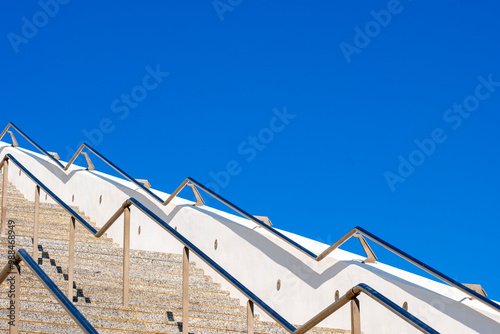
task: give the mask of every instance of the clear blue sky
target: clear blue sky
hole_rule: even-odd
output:
[[[12,121],[46,148],[66,158],[85,140],[136,178],[148,178],[156,189],[172,192],[187,175],[198,179],[253,214],[269,216],[276,227],[331,244],[358,224],[463,283],[481,283],[492,299],[500,300],[498,280],[499,186],[500,92],[499,5],[493,2],[453,1],[268,1],[229,0],[211,1],[51,1],[31,2],[7,0],[1,3],[1,127]],[[402,265],[374,245],[381,261]],[[360,250],[353,239],[346,249]]]

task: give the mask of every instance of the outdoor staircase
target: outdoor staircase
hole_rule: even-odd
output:
[[[100,333],[182,333],[182,255],[130,250],[130,302],[128,308],[122,305],[122,248],[104,235],[97,239],[78,223],[76,227],[75,268],[73,289],[74,303],[80,311],[96,329]],[[246,333],[247,310],[237,299],[233,298],[192,262],[190,266],[190,312],[189,333]],[[21,265],[21,298],[20,333],[82,333],[70,317],[26,266]],[[57,205],[40,203],[39,255],[38,263],[64,293],[67,289],[68,247],[70,216]],[[23,248],[32,254],[33,238],[34,203],[29,201],[13,186],[9,183],[8,194],[7,219],[15,222],[15,248]],[[9,302],[7,286],[5,282],[0,288],[0,331],[4,334],[8,329],[7,307]],[[256,318],[255,333],[289,333],[277,324],[262,322]],[[7,237],[0,237],[0,264],[2,268],[7,262]],[[318,328],[309,333],[349,333],[349,331]],[[80,213],[85,220],[91,221],[84,213]]]

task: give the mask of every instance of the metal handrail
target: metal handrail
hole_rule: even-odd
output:
[[[360,227],[356,227],[318,255],[315,254],[296,242],[281,233],[274,228],[264,223],[236,205],[209,189],[199,182],[192,178],[188,177],[170,196],[165,202],[165,205],[171,202],[177,195],[188,183],[192,183],[210,195],[242,215],[296,248],[308,255],[315,260],[319,262],[352,237],[356,237],[360,240],[367,255],[368,262],[373,262],[376,257],[371,249],[363,238],[363,236],[372,240],[390,251],[445,282],[451,285],[488,306],[500,312],[500,305],[444,274],[403,251],[366,230]]]
[[[15,130],[25,138],[40,151],[45,155],[55,162],[57,166],[58,166],[66,172],[80,154],[86,152],[82,152],[83,149],[86,148],[96,155],[126,178],[132,182],[154,198],[154,199],[163,204],[163,200],[156,195],[142,184],[133,178],[127,173],[110,161],[96,150],[89,145],[85,143],[83,143],[65,167],[63,164],[47,151],[45,150],[39,145],[16,126],[10,122],[0,135],[0,141],[8,131],[10,127],[14,128]],[[11,137],[13,138],[13,142],[16,143],[13,147],[18,147],[14,136],[11,132]],[[90,161],[87,155],[87,161]]]
[[[363,282],[349,289],[344,295],[334,302],[293,332],[295,334],[301,334],[311,329],[350,301],[351,301],[351,314],[352,330],[353,334],[357,332],[361,334],[359,315],[359,302],[356,297],[363,293],[364,293],[371,298],[398,316],[417,329],[425,333],[433,334],[438,332],[431,327],[420,320],[407,311],[390,300],[382,294]]]
[[[373,263],[377,258],[368,244],[362,237],[365,236],[380,244],[387,249],[445,282],[455,287],[474,298],[478,299],[483,303],[499,311],[500,311],[500,306],[489,299],[479,294],[473,290],[411,256],[365,230],[360,227],[354,229],[318,255],[309,250],[260,220],[226,199],[212,191],[199,182],[189,176],[165,201],[164,201],[139,181],[135,179],[89,145],[85,143],[83,143],[65,167],[49,153],[42,148],[11,122],[0,135],[0,141],[7,132],[11,134],[14,146],[18,147],[13,133],[7,130],[11,127],[15,129],[43,153],[57,163],[57,165],[67,171],[71,165],[82,151],[85,147],[126,178],[150,195],[164,206],[168,205],[186,185],[191,187],[197,200],[196,205],[203,205],[203,200],[197,190],[196,186],[245,217],[262,227],[315,260],[319,262],[351,237],[354,236],[358,238],[368,258],[364,262]],[[68,207],[67,210],[88,229],[95,234],[92,227],[81,220],[81,217]]]
[[[461,283],[460,283],[430,266],[410,255],[361,227],[358,226],[354,228],[340,239],[326,250],[322,253],[326,252],[330,253],[341,245],[351,237],[356,235],[358,233],[368,238],[395,254],[430,274],[458,289],[473,298],[477,299],[484,304],[500,312],[500,305],[488,298],[480,294]]]
[[[12,264],[8,263],[5,265],[0,273],[0,285],[6,280],[9,275],[13,275],[15,281],[16,287],[13,292],[16,295],[12,298],[15,300],[14,309],[14,319],[19,322],[20,318],[20,300],[19,296],[20,292],[20,275],[19,264],[22,260],[26,264],[38,279],[53,296],[83,331],[84,333],[93,334],[98,334],[97,330],[89,322],[80,312],[75,306],[64,294],[54,282],[26,251],[25,249],[19,249],[15,254],[15,258]],[[17,333],[19,329],[18,325],[14,330],[11,326],[12,331]]]
[[[212,191],[199,182],[189,177],[164,201],[160,197],[155,194],[145,185],[131,176],[92,147],[86,143],[83,143],[70,160],[65,167],[34,141],[27,136],[17,127],[13,123],[9,123],[0,136],[0,141],[11,126],[32,143],[36,147],[47,156],[58,163],[56,164],[66,172],[79,155],[83,153],[89,165],[89,169],[93,170],[94,168],[88,156],[85,152],[81,152],[86,148],[119,173],[144,191],[164,206],[168,205],[178,194],[185,186],[190,186],[197,200],[195,205],[200,206],[205,204],[199,193],[195,185],[226,205],[275,235],[315,260],[320,261],[328,254],[320,254],[319,256],[296,242],[292,240],[273,228],[226,199]],[[374,253],[364,239],[359,234],[358,238],[367,256],[366,263],[373,263],[377,258]],[[11,133],[14,142],[15,136]]]
[[[240,214],[273,234],[307,255],[311,258],[317,261],[321,261],[325,257],[331,252],[325,251],[319,255],[316,254],[283,234],[276,229],[260,220],[220,195],[214,192],[193,178],[187,177],[181,184],[167,199],[163,204],[165,206],[169,204],[179,193],[186,185],[192,184],[198,187],[219,201]],[[369,260],[364,262],[375,262],[376,256],[368,245],[361,243]]]
[[[56,202],[71,214],[69,262],[68,275],[68,297],[72,296],[74,264],[74,257],[75,221],[77,220],[81,223],[97,238],[102,236],[123,213],[124,215],[124,231],[123,274],[123,299],[124,305],[128,305],[129,291],[129,270],[130,206],[134,206],[172,235],[177,240],[184,245],[183,278],[183,305],[188,305],[189,259],[189,250],[196,255],[248,298],[248,333],[253,333],[253,305],[255,304],[279,324],[291,333],[304,333],[342,306],[337,301],[306,323],[307,327],[296,328],[266,303],[240,282],[194,244],[136,199],[132,198],[127,199],[109,220],[97,231],[55,194],[23,165],[10,154],[6,154],[0,165],[6,167],[9,159],[28,176],[36,185],[37,191],[41,188]],[[415,327],[426,333],[439,333],[395,304],[385,297],[366,285],[362,284],[348,291],[346,298],[353,299],[363,291],[390,310]],[[188,333],[188,326],[187,307],[183,307],[183,333]],[[3,198],[7,197],[6,187],[4,182],[3,193]],[[360,331],[353,330],[354,334],[360,334]],[[34,244],[34,253],[38,245]],[[35,228],[34,233],[39,233]],[[2,223],[2,229],[6,225]],[[360,328],[359,323],[357,327],[352,328]],[[357,317],[359,322],[359,313]]]
[[[242,284],[235,279],[214,261],[188,240],[155,214],[134,198],[130,198],[124,202],[122,206],[117,211],[99,231],[94,228],[72,209],[61,199],[55,194],[42,182],[32,174],[29,170],[10,154],[6,154],[0,165],[0,169],[4,165],[6,161],[10,160],[28,176],[33,182],[47,193],[54,201],[60,205],[73,217],[83,225],[96,237],[102,236],[107,230],[131,205],[135,206],[156,222],[197,255],[210,265],[218,272],[227,279],[261,308],[278,322],[282,324],[285,328],[289,329],[294,327],[262,301]],[[73,285],[71,272],[68,272],[69,282],[68,292]],[[2,222],[2,229],[4,229],[4,225]],[[73,270],[70,267],[69,271]],[[4,199],[6,194],[4,192]]]
[[[322,253],[318,256],[314,253],[306,248],[287,237],[275,229],[266,224],[257,218],[209,189],[199,182],[189,177],[164,201],[139,180],[135,179],[92,147],[86,143],[83,143],[70,160],[65,167],[49,153],[26,135],[17,127],[13,123],[9,123],[0,136],[0,141],[11,126],[15,129],[43,153],[55,162],[66,172],[80,154],[84,154],[90,169],[93,171],[94,167],[86,153],[81,151],[86,148],[119,173],[151,196],[155,200],[165,206],[169,204],[185,186],[190,186],[197,200],[195,206],[202,206],[204,202],[196,187],[197,186],[215,198],[241,214],[250,220],[263,227],[275,235],[293,246],[310,257],[319,261],[323,258]],[[364,239],[359,234],[358,238],[367,256],[366,263],[373,263],[377,258],[374,253]],[[10,132],[14,142],[16,137]]]
[[[420,261],[380,238],[360,227],[356,227],[335,243],[318,255],[311,251],[255,217],[223,197],[219,195],[191,177],[186,178],[178,188],[164,201],[145,186],[132,177],[86,143],[82,144],[79,149],[65,167],[51,156],[48,152],[44,150],[11,122],[0,135],[0,141],[11,125],[12,126],[42,152],[56,162],[62,169],[67,170],[81,152],[85,147],[129,180],[149,194],[157,201],[166,206],[174,199],[185,186],[190,186],[197,200],[196,205],[203,205],[203,201],[196,187],[201,189],[213,197],[255,223],[310,257],[318,262],[322,260],[342,244],[352,237],[358,238],[367,256],[364,262],[373,263],[377,258],[363,236],[367,237],[399,256],[443,281],[453,286],[472,297],[477,299],[484,304],[500,312],[500,305],[435,269]]]
[[[67,164],[63,169],[67,171],[74,162],[83,149],[86,148],[93,153],[123,176],[130,181],[140,188],[152,197],[157,201],[163,204],[163,200],[155,194],[140,182],[135,179],[108,159],[103,155],[101,154],[95,149],[86,143],[83,143]]]
[[[51,159],[53,161],[60,167],[64,169],[64,166],[53,156],[45,150],[16,126],[11,122],[7,126],[2,132],[0,135],[0,141],[6,133],[7,133],[9,128],[11,127],[13,128],[26,139],[40,151],[45,155]],[[17,148],[17,143],[13,134],[11,133],[10,133],[13,140],[13,146]]]

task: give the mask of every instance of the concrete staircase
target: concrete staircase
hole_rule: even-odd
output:
[[[122,307],[122,249],[105,235],[98,240],[77,223],[76,231],[77,239],[75,250],[74,303],[82,313],[99,332],[104,334],[133,333],[180,333],[182,329],[182,259],[181,255],[131,250],[130,297],[130,307]],[[190,266],[190,333],[246,333],[246,308],[241,306],[237,299],[233,298],[192,262]],[[20,329],[22,333],[82,333],[71,318],[29,270],[22,265]],[[65,293],[67,288],[68,242],[70,216],[57,205],[41,203],[40,208],[39,257],[38,262],[42,268]],[[15,221],[16,248],[24,248],[31,254],[32,246],[34,203],[28,201],[13,185],[8,186],[8,196],[7,219]],[[5,282],[0,288],[0,332],[5,333],[8,328],[7,319],[8,289]],[[262,322],[256,318],[256,333],[288,333],[278,325]],[[0,236],[0,264],[2,268],[7,262],[7,239]],[[348,331],[319,328],[309,333],[348,333]],[[73,208],[89,222],[88,217]]]

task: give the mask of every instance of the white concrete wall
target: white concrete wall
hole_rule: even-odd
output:
[[[399,305],[407,302],[411,313],[442,333],[489,333],[500,332],[500,315],[476,301],[471,301],[462,293],[453,288],[380,263],[364,264],[361,257],[338,249],[319,263],[247,220],[209,207],[193,207],[191,202],[177,197],[167,208],[161,205],[131,183],[96,171],[91,172],[75,165],[68,172],[64,172],[49,159],[33,152],[14,148],[0,141],[0,159],[8,152],[12,154],[64,201],[81,209],[99,226],[103,226],[127,198],[134,197],[181,233],[289,321],[296,324],[303,323],[334,301],[334,294],[337,289],[342,295],[354,285],[365,282]],[[136,209],[132,209],[131,230],[131,248],[136,249],[180,253],[182,246],[164,230]],[[361,300],[362,328],[364,333],[415,333],[415,329],[363,295]],[[11,164],[9,179],[32,201],[34,197],[34,184],[23,174],[19,176],[18,169]],[[321,326],[350,329],[350,307],[346,306],[323,322]],[[244,305],[247,301],[233,287],[199,260],[194,259],[200,266]],[[285,232],[291,238],[311,250],[320,253],[327,245]],[[120,219],[106,234],[122,245],[122,223]],[[168,194],[158,191],[153,191],[162,198],[167,198]],[[276,288],[278,278],[281,282],[280,292]],[[217,238],[218,248],[214,250],[214,242]],[[339,237],[346,231],[339,231]],[[98,203],[102,195],[102,204]]]

